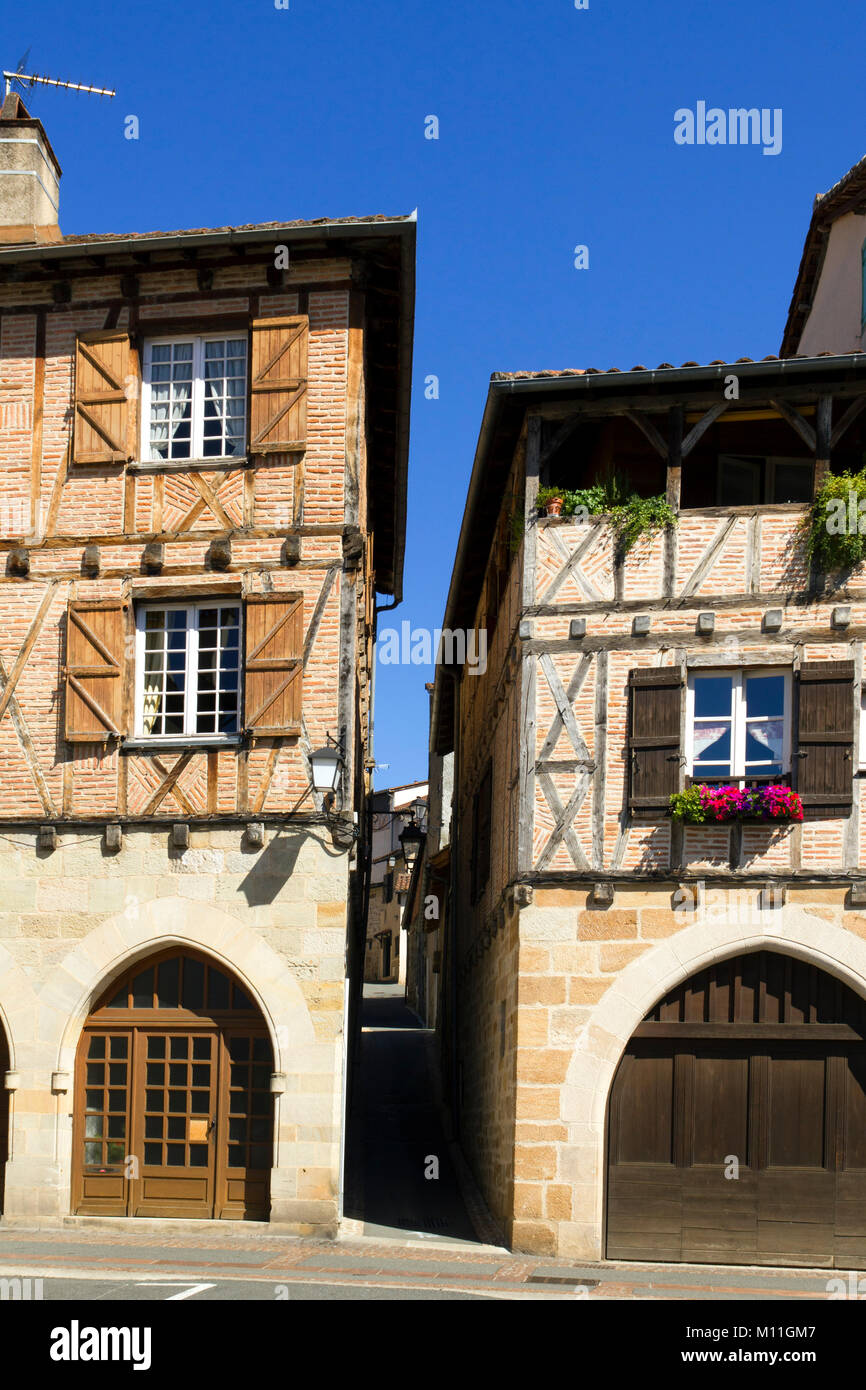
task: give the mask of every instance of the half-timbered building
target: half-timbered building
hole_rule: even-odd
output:
[[[366,941],[364,957],[364,978],[366,982],[407,984],[407,945],[404,913],[411,866],[407,862],[400,836],[411,822],[422,833],[426,824],[427,783],[417,782],[374,792],[371,798],[371,847],[370,884],[366,920]]]
[[[814,356],[826,351],[843,352],[862,350],[866,325],[866,161],[864,157],[825,193],[816,195],[786,322],[780,351],[782,355]]]
[[[82,1215],[270,1219],[299,1231],[333,1232],[339,1216],[350,944],[361,942],[375,591],[401,598],[414,281],[414,217],[368,217],[137,234],[62,235],[57,220],[60,167],[42,127],[12,93],[0,116],[0,1004],[4,1219]],[[313,790],[310,755],[323,746],[337,750],[339,779],[332,795]]]
[[[516,1249],[598,1258],[866,1266],[866,854],[861,779],[866,763],[861,697],[866,601],[863,567],[823,574],[806,548],[812,498],[831,471],[860,470],[866,446],[866,356],[850,354],[647,369],[515,373],[491,378],[444,622],[446,630],[487,629],[487,670],[440,667],[433,699],[432,748],[454,762],[449,893],[438,1018],[447,1080],[462,1145],[494,1216]],[[540,485],[577,496],[614,474],[624,494],[667,499],[673,522],[626,535],[621,516],[589,505],[583,513],[548,515],[537,504]],[[723,785],[755,795],[751,811],[673,817],[671,795]],[[764,813],[769,785],[786,812]]]

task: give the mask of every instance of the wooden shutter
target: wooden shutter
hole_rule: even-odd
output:
[[[629,762],[629,811],[638,819],[658,819],[668,810],[670,795],[680,789],[680,770],[683,752],[681,745],[681,717],[684,680],[683,670],[679,665],[661,668],[636,668],[629,672],[630,712],[627,750]]]
[[[245,667],[245,728],[255,736],[274,736],[300,733],[302,701],[303,637],[303,594],[292,593],[279,595],[259,595],[247,599],[245,607],[246,654]]]
[[[65,674],[65,738],[71,742],[96,743],[123,736],[123,667],[126,606],[119,601],[100,602],[71,602],[67,610],[66,663]]]
[[[802,662],[799,674],[799,702],[797,732],[797,789],[801,798],[806,819],[819,819],[844,816],[850,813],[852,805],[854,703],[853,699],[854,665],[852,660]]]
[[[79,333],[76,343],[73,463],[83,464],[124,462],[132,457],[130,433],[132,426],[132,403],[127,397],[124,384],[130,369],[130,337],[125,331]]]
[[[307,315],[256,319],[252,324],[250,428],[250,453],[259,454],[305,449],[306,444],[306,399],[309,326]]]

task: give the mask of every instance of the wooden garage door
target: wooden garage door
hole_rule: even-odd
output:
[[[614,1259],[853,1267],[866,1269],[866,1004],[849,989],[821,970],[780,954],[760,952],[725,961],[686,982],[654,1008],[634,1034],[617,1071],[610,1098],[608,1143],[607,1256]]]

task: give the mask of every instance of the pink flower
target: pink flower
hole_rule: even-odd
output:
[[[799,796],[788,787],[780,784],[768,784],[750,788],[741,788],[734,786],[711,786],[701,783],[698,789],[702,806],[709,819],[719,822],[727,822],[742,817],[754,817],[766,820],[801,821],[803,817],[802,803]]]

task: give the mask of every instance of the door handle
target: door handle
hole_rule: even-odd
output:
[[[211,1118],[209,1122],[206,1133],[206,1139],[210,1139],[211,1133],[215,1126],[215,1119]]]

